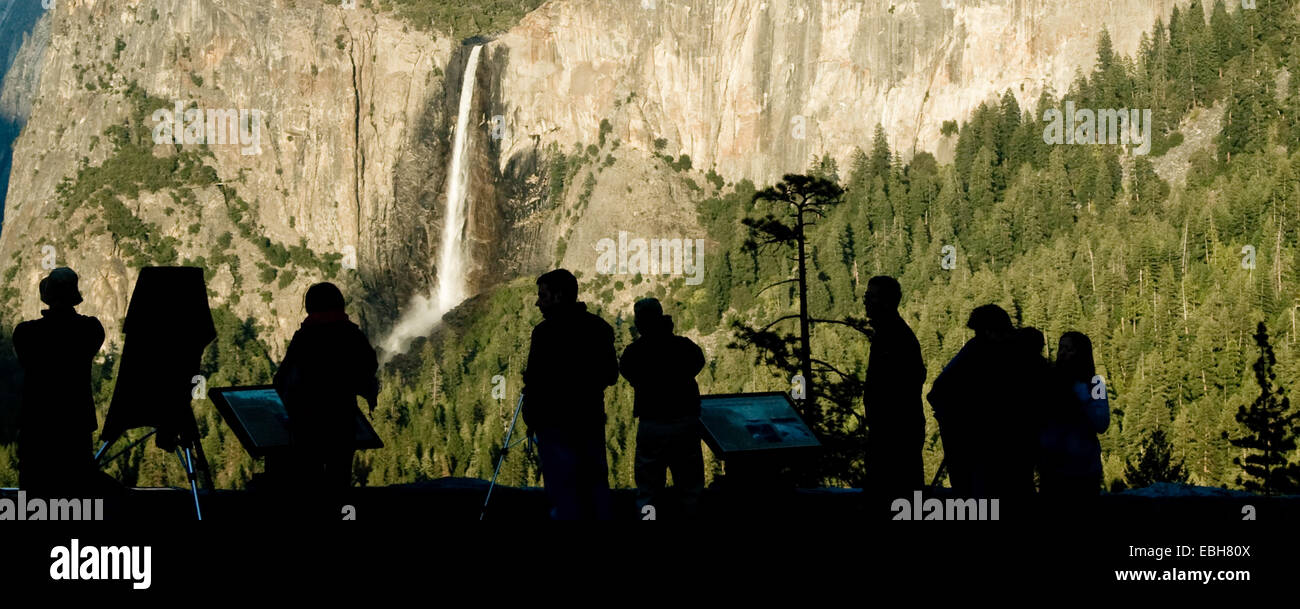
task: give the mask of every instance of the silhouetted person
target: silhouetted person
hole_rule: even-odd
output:
[[[292,456],[300,483],[322,492],[338,494],[351,486],[358,410],[356,400],[358,396],[365,398],[372,413],[378,393],[376,354],[362,330],[348,318],[342,293],[332,283],[320,283],[309,287],[305,297],[305,307],[308,314],[294,335],[274,379],[276,388],[284,401],[288,413],[293,445]]]
[[[1042,332],[1034,327],[1023,327],[1016,330],[1015,339],[1026,356],[1025,371],[1021,376],[1025,384],[1026,393],[1031,403],[1031,412],[1037,417],[1034,423],[1035,429],[1041,429],[1046,405],[1059,399],[1053,395],[1054,387],[1052,365],[1043,354],[1045,338]]]
[[[621,372],[635,390],[633,415],[640,419],[637,432],[634,475],[638,491],[638,510],[646,505],[661,506],[667,471],[671,470],[674,484],[680,495],[683,516],[694,517],[704,482],[704,468],[699,429],[700,395],[696,377],[705,365],[704,353],[691,339],[674,334],[672,318],[664,315],[659,301],[648,297],[634,304],[635,325],[640,336],[625,349],[620,364]]]
[[[1016,339],[1024,350],[1029,356],[1031,360],[1042,363],[1046,367],[1048,363],[1042,352],[1045,346],[1045,337],[1041,331],[1034,327],[1030,326],[1020,328],[1016,330]]]
[[[953,489],[960,495],[970,497],[1017,497],[1033,494],[1034,429],[1038,428],[1031,408],[1034,384],[1028,377],[1032,369],[1032,359],[1017,336],[1006,312],[995,305],[984,305],[973,310],[967,325],[976,333],[937,377],[928,396],[943,438],[945,459]]]
[[[97,318],[78,314],[74,307],[82,302],[77,275],[68,267],[53,269],[39,284],[40,299],[50,308],[41,311],[41,319],[22,322],[15,329],[12,336],[15,351],[25,374],[19,440],[20,486],[34,493],[74,496],[89,483],[93,471],[92,436],[98,426],[91,384],[91,365],[105,338],[104,328]]]
[[[870,353],[864,388],[864,401],[868,436],[866,456],[867,489],[881,498],[890,499],[911,496],[911,491],[924,485],[922,455],[925,426],[921,395],[926,373],[918,341],[910,328],[897,312],[901,297],[901,288],[896,280],[887,276],[876,276],[869,280],[864,297],[865,308],[872,329]]]
[[[605,438],[604,390],[618,380],[618,362],[612,327],[577,301],[578,285],[575,277],[568,270],[558,269],[539,276],[537,306],[545,317],[532,331],[528,361],[523,376],[524,390],[523,416],[530,432],[538,438],[544,486],[553,507],[552,517],[558,519],[610,519],[611,513]]]
[[[1052,394],[1056,399],[1049,403],[1040,437],[1040,482],[1043,495],[1057,498],[1080,497],[1098,494],[1102,480],[1101,450],[1097,435],[1104,432],[1109,426],[1109,406],[1103,384],[1094,384],[1095,368],[1091,342],[1087,336],[1079,332],[1066,332],[1060,339],[1053,381],[1057,384]]]

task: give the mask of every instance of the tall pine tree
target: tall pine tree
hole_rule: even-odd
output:
[[[1245,452],[1244,457],[1233,458],[1234,463],[1243,469],[1237,480],[1239,484],[1248,490],[1270,494],[1300,492],[1300,464],[1290,463],[1290,455],[1297,447],[1297,426],[1300,422],[1300,412],[1292,410],[1284,389],[1277,385],[1275,372],[1276,358],[1269,340],[1265,324],[1261,321],[1254,336],[1261,355],[1254,365],[1255,377],[1262,393],[1252,404],[1240,406],[1235,419],[1246,428],[1246,434],[1230,440],[1231,444]]]

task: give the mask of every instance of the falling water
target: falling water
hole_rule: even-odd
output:
[[[444,227],[439,257],[437,300],[442,313],[466,299],[465,263],[467,214],[466,189],[467,168],[465,162],[469,115],[473,97],[476,70],[481,46],[474,46],[470,51],[463,80],[447,191]]]
[[[452,154],[448,174],[443,231],[438,255],[437,286],[431,296],[416,295],[385,341],[383,347],[389,353],[403,352],[410,340],[428,332],[448,310],[462,302],[467,296],[466,267],[468,212],[467,190],[466,185],[468,174],[466,163],[470,113],[473,100],[477,68],[481,45],[477,45],[470,50],[460,93],[458,115],[453,139]]]

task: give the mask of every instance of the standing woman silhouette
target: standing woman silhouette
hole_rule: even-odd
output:
[[[309,287],[305,297],[305,307],[308,315],[294,335],[275,377],[275,385],[288,411],[300,483],[328,493],[340,493],[351,486],[358,396],[364,397],[373,411],[378,390],[376,375],[378,366],[376,354],[362,330],[348,318],[342,293],[333,283],[320,283]]]
[[[1102,480],[1102,469],[1100,445],[1097,436],[1109,427],[1109,407],[1103,384],[1099,393],[1094,383],[1096,373],[1091,340],[1083,333],[1070,331],[1060,337],[1052,391],[1040,438],[1040,491],[1047,497],[1081,497],[1098,495]]]

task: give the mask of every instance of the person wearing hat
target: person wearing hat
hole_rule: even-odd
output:
[[[98,427],[91,381],[91,365],[105,338],[103,326],[97,318],[78,314],[73,308],[83,301],[76,274],[68,267],[53,269],[39,284],[40,300],[49,307],[41,311],[42,318],[21,322],[11,335],[15,353],[24,372],[23,405],[20,418],[19,449],[20,486],[32,492],[69,494],[89,483],[92,471],[93,434]]]
[[[620,371],[635,390],[633,415],[640,419],[637,432],[634,469],[639,511],[647,504],[661,506],[667,471],[671,470],[675,488],[678,492],[684,518],[693,517],[704,482],[704,468],[699,430],[700,392],[695,378],[706,364],[701,348],[687,337],[675,335],[672,318],[663,314],[661,303],[652,297],[634,303],[635,326],[640,336],[625,349],[620,362]]]

